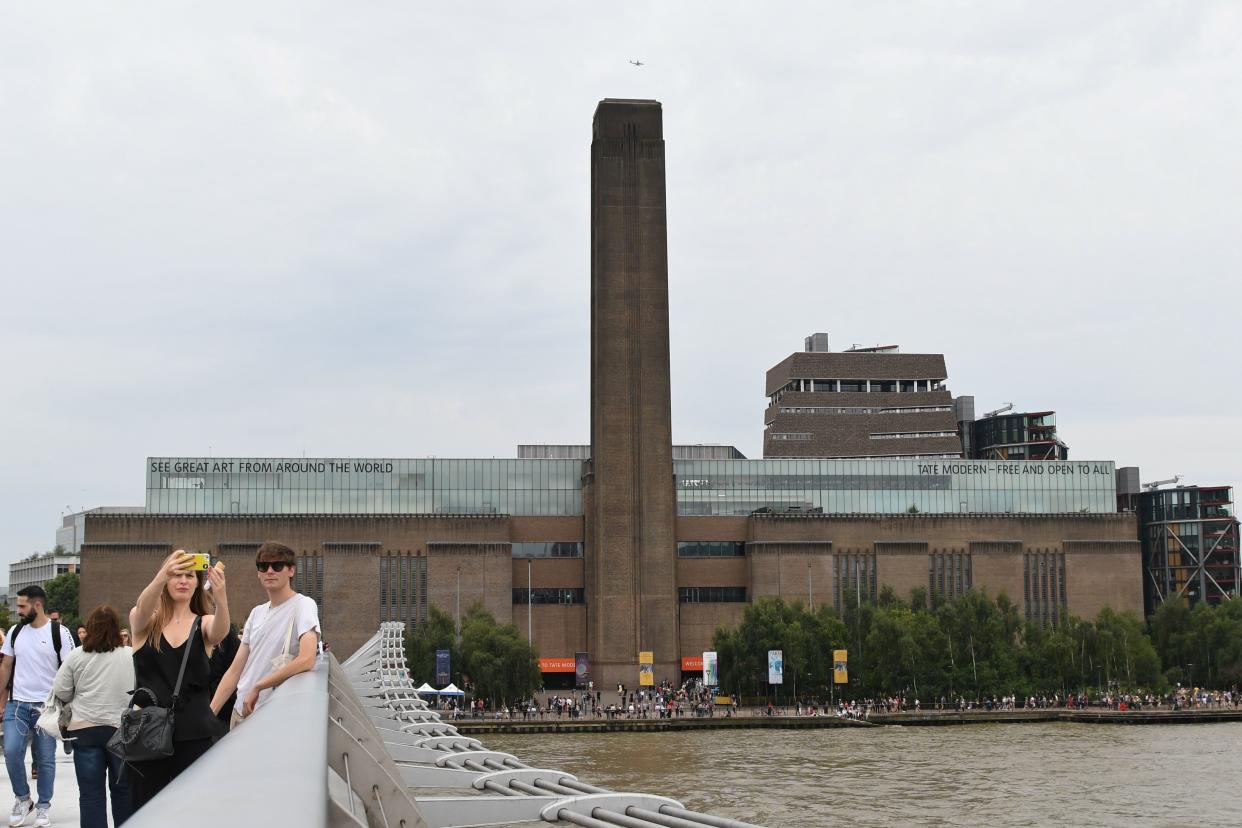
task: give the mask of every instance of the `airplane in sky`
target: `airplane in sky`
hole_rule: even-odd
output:
[[[636,60],[630,60],[629,63],[635,66],[641,66],[646,65],[640,61]]]

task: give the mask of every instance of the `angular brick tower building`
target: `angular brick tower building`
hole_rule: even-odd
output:
[[[585,553],[589,651],[597,687],[638,684],[637,652],[653,651],[656,676],[678,675],[675,501],[672,459],[665,164],[661,105],[657,101],[604,99],[597,107],[593,122],[591,204],[591,461],[585,482]]]

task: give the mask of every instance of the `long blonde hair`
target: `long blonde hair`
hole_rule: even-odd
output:
[[[158,653],[163,627],[174,611],[174,604],[166,583],[161,591],[159,602],[146,635],[146,640]],[[203,587],[206,581],[204,572],[195,571],[196,587],[189,603],[191,611],[194,615],[201,616],[214,613],[216,608],[214,600]]]

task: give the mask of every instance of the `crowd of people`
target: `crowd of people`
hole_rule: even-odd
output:
[[[1237,708],[1242,705],[1242,694],[1231,691],[1178,690],[1170,694],[1034,695],[1022,697],[1015,694],[970,698],[960,695],[951,698],[943,696],[925,703],[920,698],[897,695],[874,698],[826,701],[809,699],[775,700],[740,707],[736,696],[720,696],[716,688],[705,687],[700,679],[689,680],[678,686],[665,682],[653,688],[628,689],[619,684],[615,702],[594,689],[547,693],[511,704],[476,698],[464,706],[450,701],[445,706],[451,718],[465,718],[528,721],[591,719],[651,719],[696,716],[828,716],[865,720],[876,714],[982,711],[987,712],[1057,709],[1168,710]]]
[[[727,704],[721,704],[712,688],[705,687],[701,680],[694,679],[677,686],[666,681],[654,686],[634,689],[618,684],[615,696],[595,688],[593,683],[581,690],[549,693],[512,703],[500,702],[493,705],[488,700],[476,698],[466,706],[460,706],[455,702],[448,702],[446,708],[452,718],[470,717],[528,721],[578,719],[653,719],[697,716],[734,715],[738,710],[731,698]]]
[[[269,600],[251,609],[240,634],[233,628],[223,563],[202,569],[201,558],[179,549],[164,560],[129,612],[127,629],[114,606],[94,607],[74,635],[46,610],[47,596],[40,586],[25,587],[17,595],[18,622],[5,632],[0,654],[0,697],[4,710],[3,742],[6,768],[15,798],[9,821],[11,828],[25,825],[33,813],[36,828],[51,826],[50,807],[55,790],[57,741],[72,755],[79,792],[80,825],[84,828],[105,828],[110,800],[113,826],[119,826],[270,699],[272,690],[294,675],[312,669],[321,645],[317,604],[291,588],[297,562],[294,552],[282,543],[262,543],[256,554],[256,575]],[[114,739],[127,708],[155,705],[174,712],[171,756],[127,762]],[[32,775],[37,789],[32,797],[25,763],[28,750],[33,757]],[[45,709],[59,710],[58,722],[40,721]]]

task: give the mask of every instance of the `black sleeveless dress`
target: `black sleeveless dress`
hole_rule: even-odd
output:
[[[175,711],[174,740],[174,756],[162,759],[131,763],[131,800],[135,810],[150,799],[207,750],[224,731],[210,709],[212,695],[210,665],[200,628],[190,639],[179,647],[172,647],[162,635],[158,653],[147,640],[133,655],[137,687],[153,691],[159,705],[166,707],[170,705],[185,648],[191,647]],[[141,708],[151,703],[144,693],[137,703]]]

